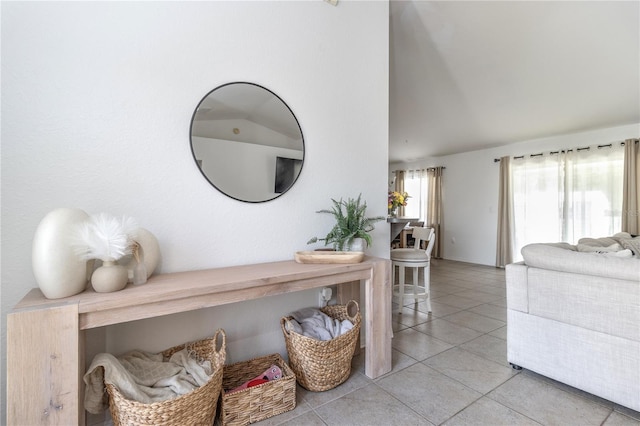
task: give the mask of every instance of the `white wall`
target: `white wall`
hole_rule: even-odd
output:
[[[389,170],[442,166],[446,167],[443,177],[443,200],[444,220],[443,257],[447,259],[494,266],[496,249],[499,165],[494,159],[509,155],[521,155],[561,149],[605,144],[631,138],[637,138],[640,134],[640,124],[635,124],[565,135],[561,135],[516,143],[500,147],[447,156],[436,157],[417,163],[395,163],[390,165]]]
[[[330,198],[364,195],[371,215],[385,215],[388,157],[388,2],[341,1],[337,7],[322,1],[278,2],[2,2],[2,23],[2,343],[6,343],[6,314],[36,284],[31,269],[31,239],[40,220],[56,207],[79,207],[90,213],[105,212],[130,215],[158,237],[163,258],[158,273],[290,259],[296,250],[308,249],[307,238],[327,232],[332,219],[314,212],[330,206]],[[193,161],[189,145],[189,123],[195,107],[207,91],[231,81],[249,81],[265,86],[282,97],[296,114],[305,137],[306,162],[296,185],[280,198],[267,203],[251,204],[238,202],[219,193],[204,180]],[[224,327],[228,335],[228,360],[235,361],[274,352],[286,353],[278,319],[291,310],[317,303],[314,291],[107,328],[107,348],[115,354],[136,347],[153,350],[212,334],[217,327]],[[380,222],[373,233],[374,243],[368,254],[388,258],[388,225]],[[6,372],[6,351],[2,349],[2,375]],[[2,413],[6,405],[5,384],[3,380]]]

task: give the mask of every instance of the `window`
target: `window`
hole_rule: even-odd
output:
[[[404,216],[408,217],[417,218],[422,221],[425,221],[425,216],[426,216],[424,208],[427,198],[427,184],[426,171],[420,170],[409,170],[405,172],[404,189],[410,196],[410,197],[404,209]]]
[[[534,156],[512,160],[512,172],[515,243],[514,261],[521,260],[520,249],[527,244],[537,242],[557,242],[562,241],[576,244],[579,239],[585,237],[599,237],[612,235],[621,230],[624,149],[618,146],[598,148],[579,149],[547,155]]]

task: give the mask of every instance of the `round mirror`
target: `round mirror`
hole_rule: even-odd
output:
[[[268,201],[278,197],[287,191],[296,181],[301,171],[304,158],[304,141],[301,129],[294,114],[284,101],[268,89],[253,83],[237,82],[223,85],[212,90],[200,101],[193,115],[190,128],[191,149],[198,168],[206,179],[218,190],[231,198],[251,203]]]

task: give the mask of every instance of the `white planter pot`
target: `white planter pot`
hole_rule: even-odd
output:
[[[363,238],[354,238],[350,245],[348,246],[347,251],[358,252],[365,252],[366,242]]]

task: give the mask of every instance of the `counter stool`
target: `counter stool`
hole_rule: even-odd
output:
[[[431,312],[430,283],[430,260],[431,254],[435,241],[435,232],[433,228],[421,227],[415,227],[413,230],[413,236],[415,240],[413,248],[408,248],[394,249],[390,251],[390,259],[392,262],[392,272],[393,296],[398,298],[399,312],[402,313],[403,302],[405,298],[414,298],[416,304],[421,299],[426,299],[427,312]],[[411,285],[405,283],[405,268],[413,268],[413,279]],[[419,280],[419,269],[424,268],[424,281],[421,286]],[[428,241],[426,250],[420,249],[422,241]],[[398,267],[399,279],[398,285],[396,283],[396,267]]]

